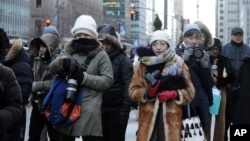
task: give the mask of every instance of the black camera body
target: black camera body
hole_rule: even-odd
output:
[[[44,114],[45,112],[45,105],[44,107],[42,103],[47,93],[47,91],[38,91],[34,93],[34,101],[37,105],[38,111],[41,113],[39,114]]]
[[[155,86],[157,82],[160,78],[161,74],[160,70],[156,70],[152,72],[153,73],[147,72],[145,73],[145,77],[146,81],[152,85],[153,86]]]
[[[66,92],[65,99],[68,100],[75,101],[77,98],[77,94],[78,82],[74,79],[70,77],[69,76],[68,83],[68,87],[66,88]],[[78,71],[79,70],[83,72],[86,72],[88,67],[86,66],[88,65],[81,64],[83,65],[79,65],[78,63],[75,64],[78,64],[74,67],[79,67],[74,71]]]
[[[199,47],[194,47],[193,50],[193,56],[198,59],[202,58],[204,54],[203,49],[202,49]]]

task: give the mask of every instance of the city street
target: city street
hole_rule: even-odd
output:
[[[135,141],[136,137],[137,124],[136,117],[136,113],[134,109],[132,112],[131,110],[129,122],[127,129],[126,136],[126,141]],[[25,141],[27,141],[28,135],[27,131],[29,131],[29,124],[30,116],[32,108],[32,106],[27,106],[27,121],[26,128]],[[82,141],[81,138],[77,138],[79,139],[76,139],[76,141]]]
[[[132,110],[130,113],[129,123],[127,128],[126,135],[126,140],[124,141],[135,141],[136,139],[137,122],[136,117],[136,110]],[[33,106],[27,106],[27,121],[26,130],[25,141],[27,141],[28,134],[27,132],[29,129],[29,123],[30,115],[32,107]],[[212,127],[214,127],[214,117],[212,120]],[[81,138],[77,138],[76,141],[82,141]]]

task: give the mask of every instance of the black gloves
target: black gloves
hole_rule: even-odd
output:
[[[121,108],[120,110],[119,123],[122,125],[124,125],[128,123],[129,116],[130,112],[130,109],[128,108]]]
[[[80,65],[79,64],[76,60],[68,58],[64,58],[66,59],[63,59],[63,63],[62,64],[63,70],[67,73],[72,74],[77,70],[79,70]]]
[[[187,87],[186,80],[183,76],[179,75],[174,76],[168,75],[170,76],[162,76],[160,81],[161,81],[160,85],[158,89],[159,92],[166,90],[172,90],[185,89]]]
[[[84,77],[83,72],[83,70],[79,69],[71,75],[71,78],[74,79],[79,83],[81,83]]]

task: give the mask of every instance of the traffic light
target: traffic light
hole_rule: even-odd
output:
[[[136,11],[135,15],[135,19],[138,20],[139,20],[140,13],[138,12],[140,11]]]
[[[49,26],[51,23],[51,21],[48,17],[46,20],[46,26]]]
[[[133,20],[135,19],[135,10],[132,9],[130,10],[131,20]]]

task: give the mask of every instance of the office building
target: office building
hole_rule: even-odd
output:
[[[219,39],[220,38],[223,43],[224,44],[230,42],[231,38],[231,31],[233,27],[241,27],[244,31],[244,42],[250,45],[250,7],[250,0],[216,0],[216,35]]]
[[[9,37],[10,38],[22,38],[23,40],[24,45],[27,46],[29,37],[29,21],[30,17],[29,3],[30,0],[1,0],[0,3],[0,27],[4,29]]]

